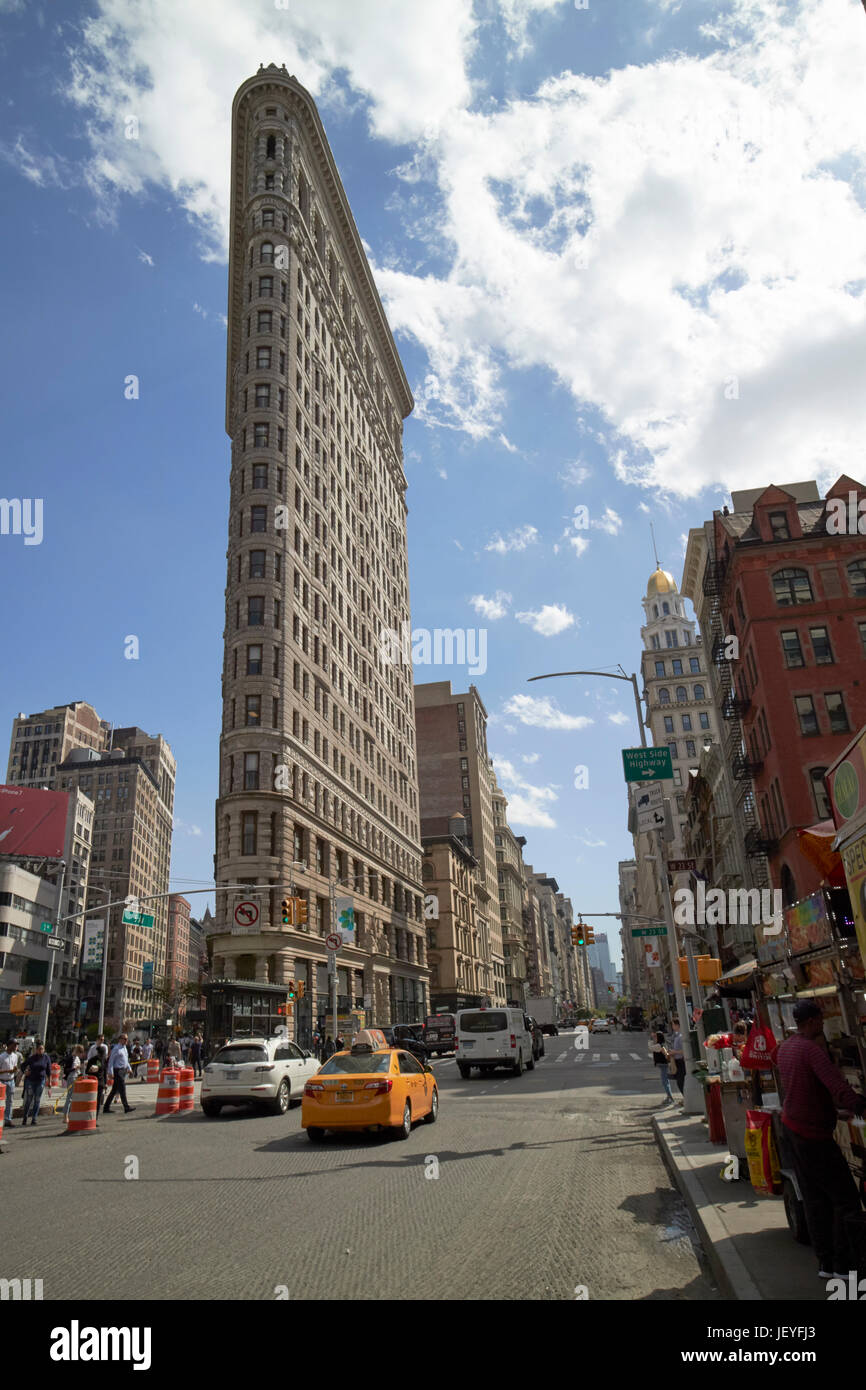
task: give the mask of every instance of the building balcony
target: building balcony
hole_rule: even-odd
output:
[[[722,717],[727,720],[741,718],[747,713],[751,706],[751,699],[737,696],[730,691],[725,697],[721,706]]]
[[[744,845],[747,857],[766,857],[772,855],[779,844],[776,839],[767,837],[759,827],[752,827],[745,836]]]
[[[731,770],[735,779],[742,782],[750,782],[759,774],[763,766],[763,760],[753,761],[740,752],[732,759]]]

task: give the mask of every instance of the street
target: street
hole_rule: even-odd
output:
[[[73,1290],[94,1298],[328,1299],[567,1300],[707,1299],[720,1296],[695,1252],[693,1230],[661,1160],[649,1123],[661,1097],[645,1034],[596,1035],[579,1051],[572,1031],[545,1040],[546,1056],[520,1078],[503,1072],[461,1081],[451,1057],[433,1061],[442,1103],[436,1125],[418,1124],[405,1143],[377,1134],[331,1136],[314,1148],[300,1127],[300,1105],[281,1118],[232,1109],[212,1121],[196,1111],[157,1119],[130,1088],[135,1114],[104,1117],[96,1136],[64,1136],[60,1118],[45,1113],[36,1128],[10,1130],[0,1164],[5,1192],[2,1275],[43,1279],[45,1300],[66,1299]],[[30,1201],[37,1181],[43,1196]]]

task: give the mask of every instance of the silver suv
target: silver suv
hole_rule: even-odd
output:
[[[201,1103],[204,1114],[210,1117],[218,1116],[224,1105],[250,1105],[267,1108],[273,1114],[285,1114],[294,1100],[300,1102],[306,1081],[318,1071],[320,1064],[313,1056],[282,1036],[230,1039],[205,1067],[201,1087]]]

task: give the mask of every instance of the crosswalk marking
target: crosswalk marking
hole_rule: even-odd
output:
[[[634,1060],[639,1061],[645,1060],[638,1054],[630,1053],[630,1057]]]
[[[601,1053],[593,1053],[592,1058],[593,1061],[596,1062],[600,1060]]]
[[[610,1055],[611,1060],[615,1060],[618,1061],[619,1059],[619,1054],[617,1053],[612,1052]]]

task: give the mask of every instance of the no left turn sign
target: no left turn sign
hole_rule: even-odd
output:
[[[234,919],[237,925],[242,926],[250,926],[255,924],[259,916],[259,909],[256,903],[249,901],[243,901],[236,906],[234,914]]]

